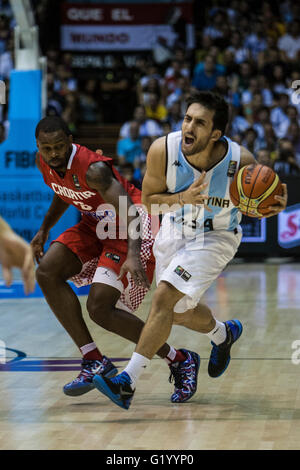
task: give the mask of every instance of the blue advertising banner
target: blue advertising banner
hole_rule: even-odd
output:
[[[53,192],[46,186],[40,173],[35,164],[36,149],[35,134],[35,128],[41,117],[42,72],[38,70],[34,71],[15,71],[11,72],[10,83],[9,114],[10,129],[8,139],[0,145],[0,215],[11,225],[14,230],[29,242],[37,232],[50,205],[53,197]],[[77,223],[79,213],[74,208],[70,208],[57,225],[51,232],[49,242],[54,239],[67,228]]]
[[[42,72],[38,70],[34,71],[15,71],[11,72],[10,83],[9,112],[10,131],[7,140],[0,145],[0,214],[11,226],[17,233],[30,242],[40,227],[53,198],[53,192],[46,186],[40,173],[35,164],[36,149],[35,134],[35,128],[41,117]],[[77,223],[79,216],[79,212],[71,206],[51,232],[49,239],[45,247],[47,249],[51,241],[68,228]],[[2,283],[0,291],[0,297],[5,298],[24,296],[23,285],[17,283],[10,288],[6,288]],[[37,287],[36,291],[40,294]]]

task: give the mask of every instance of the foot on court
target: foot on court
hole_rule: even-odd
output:
[[[211,343],[213,347],[212,349],[208,366],[208,372],[209,376],[214,378],[218,377],[224,373],[228,366],[231,358],[230,355],[230,349],[234,342],[236,342],[241,335],[243,330],[242,324],[239,320],[235,319],[234,320],[226,321],[225,324],[227,335],[226,340],[222,343],[219,346],[212,342]]]
[[[197,389],[197,380],[200,364],[200,357],[197,353],[183,349],[180,349],[186,357],[185,361],[170,365],[171,374],[169,379],[170,383],[174,380],[175,386],[175,390],[171,397],[171,402],[176,403],[181,403],[185,402],[191,398],[195,393]]]
[[[83,359],[81,366],[82,368],[80,373],[77,378],[63,387],[63,391],[66,395],[71,396],[77,396],[82,395],[94,389],[93,379],[96,374],[100,374],[106,377],[112,377],[116,375],[118,371],[114,364],[106,357],[104,355],[102,361],[96,360],[89,360]]]
[[[124,371],[111,379],[109,379],[103,376],[95,375],[93,379],[93,383],[97,389],[109,398],[116,404],[122,408],[129,409],[135,390],[132,390],[131,385],[131,380],[128,374]]]

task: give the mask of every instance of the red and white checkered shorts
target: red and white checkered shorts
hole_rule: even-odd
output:
[[[70,279],[77,287],[80,287],[92,284],[95,273],[98,267],[103,267],[112,269],[118,276],[122,265],[126,261],[128,244],[126,240],[110,239],[101,240],[97,237],[96,230],[96,226],[91,225],[82,220],[76,225],[67,230],[56,239],[55,242],[60,242],[69,248],[81,261],[83,265],[81,272]],[[142,208],[136,207],[142,219],[142,238],[141,251],[140,255],[142,264],[151,285],[155,267],[155,261],[152,250],[154,239],[151,229],[151,218]],[[138,309],[148,290],[135,284],[130,274],[128,272],[122,279],[124,289],[119,300],[132,312]]]

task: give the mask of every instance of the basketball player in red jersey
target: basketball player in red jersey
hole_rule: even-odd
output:
[[[51,309],[80,350],[83,356],[82,369],[78,377],[64,387],[64,393],[73,396],[81,395],[93,389],[93,378],[96,373],[110,378],[117,373],[117,369],[108,358],[102,355],[95,344],[83,318],[80,302],[66,280],[73,279],[77,285],[92,283],[87,303],[87,309],[92,320],[102,327],[137,344],[144,322],[131,313],[139,306],[151,284],[154,268],[154,259],[152,253],[153,238],[150,229],[150,217],[137,206],[133,216],[128,215],[126,230],[126,239],[120,239],[120,227],[118,215],[120,195],[125,198],[127,214],[130,206],[141,203],[141,192],[122,177],[112,165],[112,160],[91,151],[85,147],[73,144],[71,134],[63,119],[56,117],[45,117],[36,128],[37,145],[39,150],[36,163],[42,174],[45,182],[55,193],[52,203],[38,232],[31,243],[35,258],[39,265],[36,274],[38,282]],[[64,232],[50,247],[45,254],[43,248],[50,230],[64,213],[71,203],[82,213],[81,222]],[[160,349],[157,354],[171,365],[178,362],[184,362],[190,352],[186,350],[177,350],[165,344]],[[111,218],[116,222],[117,239],[99,239],[96,230],[103,230]],[[143,239],[132,236],[128,228],[133,219],[139,221],[143,227]],[[98,210],[105,203],[110,204],[116,211]],[[182,388],[186,387],[185,382],[189,377],[181,377]]]

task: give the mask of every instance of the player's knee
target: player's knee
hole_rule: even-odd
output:
[[[36,271],[36,277],[37,281],[40,286],[47,285],[51,280],[54,276],[52,271],[49,265],[45,264],[41,262]]]
[[[173,312],[174,307],[177,302],[180,298],[177,294],[178,291],[168,284],[169,283],[161,282],[157,288],[153,296],[152,302],[152,306],[155,311],[166,312]]]
[[[110,301],[104,297],[100,298],[96,297],[89,297],[87,301],[87,310],[91,319],[100,326],[107,330],[111,332],[113,319],[112,320],[113,312],[112,306]]]

